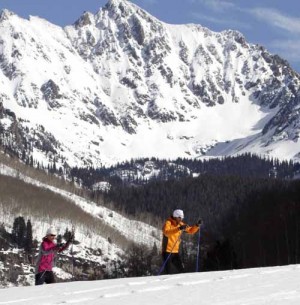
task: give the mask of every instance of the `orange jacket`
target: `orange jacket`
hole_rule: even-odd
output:
[[[163,227],[163,235],[162,248],[162,252],[167,252],[178,253],[181,240],[181,236],[182,232],[179,228],[181,225],[185,225],[185,223],[181,221],[178,225],[176,221],[174,218],[170,217],[166,221]],[[200,228],[196,225],[192,226],[189,226],[183,231],[189,234],[193,234],[197,232]]]

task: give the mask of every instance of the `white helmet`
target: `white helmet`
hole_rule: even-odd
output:
[[[46,236],[53,235],[57,235],[56,231],[54,227],[49,227],[46,233]]]
[[[184,218],[184,214],[182,210],[181,209],[177,209],[173,211],[173,217],[180,217],[182,220]]]

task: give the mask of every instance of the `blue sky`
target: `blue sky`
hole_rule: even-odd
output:
[[[136,4],[164,22],[175,24],[192,23],[200,24],[207,27],[212,30],[217,31],[228,29],[239,30],[245,37],[248,42],[260,44],[266,47],[271,53],[275,53],[288,60],[293,68],[300,73],[300,0],[178,0],[131,0]],[[84,11],[88,11],[95,13],[109,0],[0,0],[0,9],[6,8],[25,18],[32,14],[46,19],[55,24],[62,26],[73,24]]]

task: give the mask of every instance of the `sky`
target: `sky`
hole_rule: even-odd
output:
[[[296,71],[300,73],[300,1],[292,0],[253,0],[249,1],[241,0],[133,0],[131,1],[162,21],[173,24],[180,24],[191,23],[200,24],[214,31],[219,31],[229,29],[239,30],[245,37],[248,42],[265,46],[271,53],[278,54],[289,62]],[[0,9],[7,8],[22,17],[26,18],[30,15],[42,17],[57,25],[63,26],[73,24],[85,10],[95,13],[109,0],[0,0]]]
[[[115,279],[96,281],[76,282],[37,286],[0,289],[0,305],[56,305],[60,304],[105,305],[154,305],[177,305],[181,304],[214,305],[264,305],[268,304],[277,305],[298,305],[300,301],[300,265],[295,265],[269,268],[258,268],[226,271],[218,272],[188,273],[173,275],[151,276],[147,277]]]

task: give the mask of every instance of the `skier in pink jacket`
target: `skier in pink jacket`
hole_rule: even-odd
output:
[[[50,284],[55,282],[55,278],[52,269],[54,266],[54,260],[57,253],[63,251],[69,247],[69,245],[74,237],[72,234],[66,244],[60,246],[53,242],[56,237],[56,230],[51,226],[47,231],[45,236],[40,246],[39,254],[37,260],[36,266],[35,281],[35,285],[41,285],[45,283]]]

